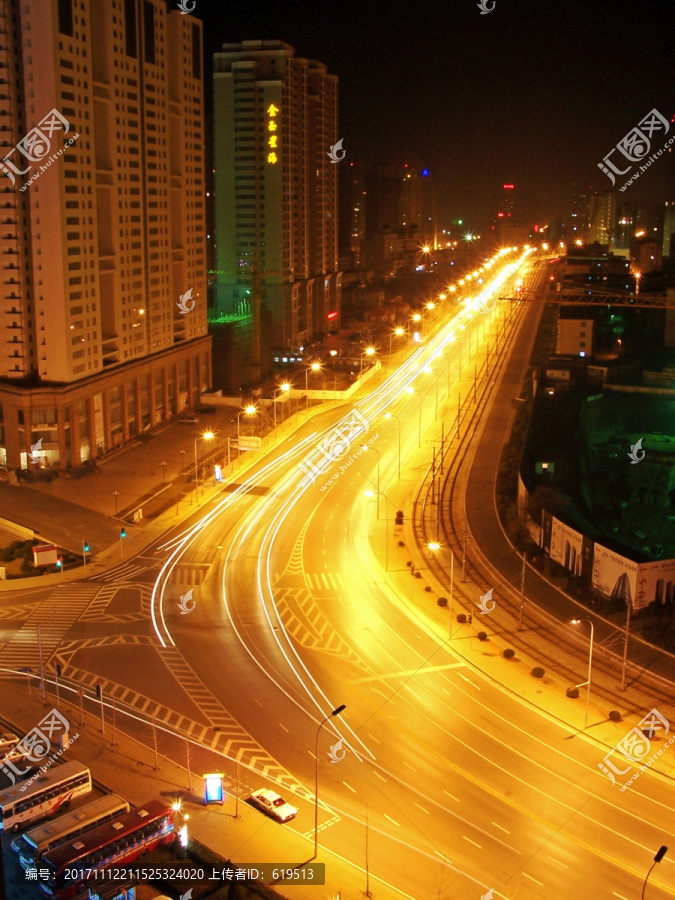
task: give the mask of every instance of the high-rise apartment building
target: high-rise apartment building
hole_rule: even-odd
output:
[[[338,80],[319,62],[296,57],[294,48],[280,41],[252,41],[225,45],[214,57],[215,155],[215,209],[217,257],[216,306],[223,316],[249,311],[253,317],[252,357],[254,370],[261,371],[262,325],[268,321],[272,346],[290,350],[337,325],[340,311],[341,276],[338,266],[337,167],[348,163],[332,162],[328,152],[338,141]]]
[[[362,161],[350,162],[344,166],[339,166],[339,252],[347,261],[349,269],[356,269],[360,267],[361,242],[366,238],[366,202],[368,198],[365,179],[365,167]]]
[[[436,237],[437,225],[435,188],[433,179],[428,168],[419,168],[410,165],[403,176],[401,188],[400,227],[406,229],[411,236],[414,229],[421,243],[428,244],[432,249],[436,249]]]
[[[0,168],[0,258],[3,278],[0,288],[0,464],[27,468],[27,454],[39,438],[46,465],[73,467],[112,448],[193,403],[210,383],[210,339],[206,332],[203,73],[201,23],[156,0],[5,0],[0,8],[0,122],[3,144]]]
[[[614,236],[616,227],[616,193],[612,191],[593,193],[590,199],[589,228],[589,242],[609,245]]]

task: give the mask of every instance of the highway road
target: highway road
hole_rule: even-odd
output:
[[[492,299],[528,277],[536,285],[528,254],[495,261],[476,293],[367,396],[352,405],[312,415],[249,472],[236,489],[221,496],[122,569],[78,585],[79,594],[47,650],[61,658],[70,681],[91,684],[91,676],[103,677],[124,702],[190,734],[195,742],[243,763],[247,785],[278,784],[299,809],[298,817],[282,829],[261,816],[261,831],[269,837],[267,861],[307,860],[313,853],[315,742],[319,723],[342,703],[347,708],[321,728],[319,750],[319,861],[327,860],[327,888],[311,896],[333,897],[340,888],[337,860],[357,868],[376,898],[446,898],[514,898],[587,897],[626,900],[638,896],[650,857],[673,827],[673,785],[651,772],[622,794],[597,772],[602,756],[595,741],[575,732],[483,673],[464,643],[443,639],[409,599],[416,584],[405,563],[412,558],[408,527],[393,524],[397,509],[408,514],[417,483],[453,419],[456,393],[470,393],[475,372],[490,346],[489,379],[498,384],[505,356],[529,327],[525,304],[493,305]],[[675,868],[667,857],[650,879],[649,900],[661,900],[675,894]],[[14,642],[2,665],[35,664],[35,657]],[[192,589],[195,611],[183,616],[176,603]],[[234,859],[246,857],[246,844],[227,848]],[[43,603],[45,617],[58,605]]]

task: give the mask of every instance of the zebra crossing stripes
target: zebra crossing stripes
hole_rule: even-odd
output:
[[[92,580],[106,583],[132,581],[147,570],[148,566],[134,562],[130,562],[119,566],[109,571],[96,576]]]
[[[180,563],[174,569],[171,575],[170,584],[187,585],[198,585],[203,583],[212,564],[204,563]]]
[[[304,577],[311,590],[339,590],[345,586],[343,578],[340,573],[330,574],[332,573],[322,573],[312,574],[305,572]]]
[[[72,626],[79,619],[99,590],[98,586],[81,583],[69,583],[54,589],[48,601],[44,602],[29,617],[22,626],[0,650],[3,667],[15,669],[26,666],[33,668],[40,665],[40,658],[36,626],[40,625],[40,642],[42,650],[42,660],[46,664]]]

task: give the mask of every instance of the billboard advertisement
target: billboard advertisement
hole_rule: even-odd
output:
[[[600,544],[596,543],[594,549],[593,562],[592,587],[610,598],[630,602],[634,610],[637,591],[637,582],[638,564],[617,553],[610,550]]]
[[[671,606],[675,599],[675,559],[668,559],[641,564],[638,569],[636,597],[632,607],[636,610],[641,609],[653,603],[664,606]]]
[[[579,577],[582,573],[582,563],[583,535],[579,532],[555,518],[552,518],[550,545],[550,557],[574,576]]]

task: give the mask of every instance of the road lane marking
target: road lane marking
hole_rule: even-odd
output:
[[[414,772],[418,771],[408,763],[405,761],[403,761],[403,765],[404,764],[410,768],[413,772]]]
[[[567,869],[569,869],[568,865],[553,857],[549,855],[548,858]],[[618,896],[620,895],[615,895]]]
[[[492,824],[499,829],[508,834],[510,834],[510,831],[495,822],[490,823]]]
[[[543,887],[544,886],[542,882],[541,882],[524,872],[522,872],[522,875],[527,878]]]
[[[374,774],[386,783],[386,778],[385,778],[378,772],[374,770]]]
[[[429,673],[435,673],[450,669],[464,667],[466,664],[462,661],[434,667],[430,666],[404,671],[400,671],[388,674],[383,674],[356,679],[351,682],[353,684],[360,684],[382,680],[400,678]]]
[[[278,723],[281,728],[287,733],[290,733],[288,729],[281,723]]]
[[[381,744],[381,741],[380,741],[373,736],[374,735],[369,734],[369,737],[376,742],[376,743]]]
[[[260,708],[264,708],[262,703],[256,698],[254,698],[254,700],[258,705]]]
[[[445,856],[441,853],[435,849],[434,853],[449,864],[453,865],[452,861],[450,860]]]
[[[475,846],[480,849],[482,849],[482,846],[469,838],[463,835],[462,837],[468,842],[473,844]]]
[[[460,677],[468,683],[479,690],[482,690],[478,685],[474,684],[474,682],[470,679],[458,672],[458,676]]]
[[[615,892],[613,892],[613,896],[614,896],[621,899],[619,900],[627,900],[629,899],[623,896]]]
[[[428,814],[430,814],[428,810],[427,810],[415,801],[413,801],[414,805],[415,805],[424,812]]]
[[[310,750],[307,750],[308,754],[314,759],[316,759],[317,758],[314,753]]]
[[[458,799],[448,792],[444,790],[443,789],[443,793],[450,797],[457,802],[459,802]]]
[[[343,781],[342,783],[351,791],[356,794],[358,792],[353,788],[347,783]]]
[[[386,818],[398,827],[400,827],[399,823],[398,823],[392,818],[386,814],[383,814],[385,818]]]

